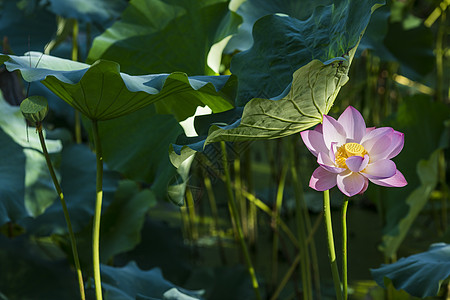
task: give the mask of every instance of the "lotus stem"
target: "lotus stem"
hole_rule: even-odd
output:
[[[327,190],[323,192],[324,194],[324,199],[323,204],[327,238],[328,246],[328,253],[332,274],[336,295],[337,300],[342,300],[342,293],[341,289],[339,273],[336,258],[334,242],[332,226],[331,214],[330,201],[329,190]]]
[[[37,129],[40,142],[47,165],[49,171],[53,181],[54,186],[59,196],[67,226],[70,239],[73,257],[77,275],[81,299],[85,300],[85,296],[84,283],[78,254],[76,241],[71,222],[69,214],[63,193],[57,178],[51,161],[48,153],[45,141],[42,130],[42,124],[37,124]]]
[[[342,227],[342,271],[343,293],[343,300],[347,300],[348,296],[348,286],[347,265],[347,227],[346,220],[347,210],[349,198],[345,195],[342,207],[341,217]]]
[[[103,161],[101,144],[98,129],[98,125],[97,120],[92,120],[93,128],[93,136],[96,154],[97,169],[96,182],[96,201],[93,225],[92,245],[93,247],[93,262],[94,278],[96,298],[98,300],[102,300],[102,289],[101,285],[100,264],[99,244],[100,242],[100,227],[101,213],[103,193],[102,189],[103,173]]]

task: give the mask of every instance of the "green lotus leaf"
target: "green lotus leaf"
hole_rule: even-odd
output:
[[[340,89],[348,80],[348,68],[350,61],[346,59],[326,65],[318,60],[314,60],[294,73],[291,87],[280,100],[274,99],[253,98],[245,107],[239,125],[235,128],[222,128],[217,125],[211,126],[205,145],[219,141],[238,141],[260,139],[272,139],[290,135],[309,128],[321,122],[323,114],[327,114],[333,104]]]
[[[24,79],[29,82],[40,81],[50,90],[73,107],[90,119],[101,121],[116,118],[133,112],[162,99],[176,99],[180,97],[180,101],[194,102],[198,105],[210,105],[217,111],[222,111],[233,107],[227,98],[229,97],[219,90],[234,91],[228,87],[234,81],[228,76],[201,76],[189,78],[185,73],[178,73],[136,76],[120,73],[120,66],[115,62],[100,60],[91,65],[75,62],[34,52],[30,52],[27,56],[0,55],[0,63],[4,62],[9,71],[20,70]]]
[[[22,53],[34,49],[38,49],[42,50],[51,39],[57,29],[56,17],[43,6],[30,3],[32,1],[14,0],[0,1],[0,35],[6,44],[2,43],[2,49],[8,49],[8,45],[16,53]]]
[[[213,44],[236,32],[238,26],[242,20],[237,14],[228,10],[229,0],[188,1],[182,0],[163,1],[159,0],[132,0],[119,21],[95,39],[88,56],[88,63],[100,59],[112,60],[119,63],[124,71],[131,74],[163,73],[181,71],[191,75],[211,75],[215,73],[207,66],[208,52]]]
[[[26,218],[39,216],[51,205],[57,196],[52,183],[42,151],[38,136],[35,133],[35,129],[31,128],[27,129],[25,120],[19,108],[20,107],[10,105],[5,101],[0,92],[0,143],[2,146],[2,154],[0,158],[0,226],[7,222],[18,223]],[[61,151],[61,143],[58,141],[53,141],[47,140],[46,142],[49,153],[55,153]]]
[[[69,19],[76,19],[85,22],[90,23],[103,24],[111,21],[119,17],[121,12],[126,6],[126,2],[122,0],[48,0],[49,4],[48,9],[57,15]]]
[[[375,280],[380,286],[385,287],[384,280],[385,277],[389,278],[396,289],[400,290],[404,290],[411,295],[421,298],[437,296],[441,285],[443,281],[450,277],[450,245],[443,243],[438,243],[430,246],[428,251],[412,255],[406,258],[402,258],[396,262],[388,265],[383,265],[377,269],[371,269],[371,273]]]
[[[280,95],[292,81],[292,74],[300,68],[315,59],[326,62],[332,59],[346,55],[359,43],[362,34],[369,23],[372,12],[385,2],[380,0],[363,1],[355,0],[339,0],[328,6],[317,6],[311,16],[304,20],[299,20],[293,17],[284,15],[268,15],[258,20],[253,27],[253,45],[249,50],[236,54],[231,61],[231,72],[239,78],[239,85],[237,106],[242,106],[253,98],[264,98],[269,99]]]
[[[102,279],[102,286],[105,291],[105,298],[111,300],[119,299],[124,300],[146,299],[179,299],[194,300],[200,298],[202,292],[198,292],[188,291],[177,286],[163,278],[161,270],[156,268],[146,271],[141,270],[133,260],[123,267],[114,267],[106,265],[101,265]]]

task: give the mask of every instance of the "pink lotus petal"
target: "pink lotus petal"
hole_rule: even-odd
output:
[[[369,184],[369,180],[368,179],[364,177],[365,182],[364,183],[363,189],[359,192],[359,194],[363,194],[367,189]]]
[[[396,173],[397,168],[394,162],[388,159],[381,159],[383,160],[379,160],[367,165],[367,166],[362,173],[364,176],[370,179],[385,179],[394,176]]]
[[[379,159],[382,159],[386,157],[389,151],[392,141],[392,137],[394,133],[393,129],[388,127],[379,128],[375,129],[364,136],[362,140],[361,144],[365,149],[369,153],[371,161],[375,161]]]
[[[391,137],[392,139],[391,146],[389,149],[390,152],[388,153],[386,158],[389,159],[390,159],[396,156],[400,153],[403,148],[404,144],[404,134],[400,132],[394,130],[394,132],[392,136]]]
[[[375,127],[369,127],[367,128],[366,129],[366,134],[374,130],[375,129],[377,128]]]
[[[337,185],[341,192],[350,197],[355,195],[361,192],[363,189],[365,185],[365,178],[361,175],[358,173],[352,172],[348,170],[340,174],[338,174],[336,179],[337,181]]]
[[[346,170],[343,168],[336,167],[335,163],[324,153],[322,152],[320,152],[318,156],[317,163],[318,161],[319,165],[328,171],[334,173],[340,173]]]
[[[362,139],[366,132],[366,125],[364,120],[361,114],[356,109],[351,106],[349,106],[340,116],[337,121],[342,125],[346,133],[347,138],[347,142],[353,142],[360,143],[361,139]]]
[[[322,134],[323,133],[322,126],[323,128],[322,124],[320,124],[316,125],[316,126],[313,130]]]
[[[335,154],[337,150],[337,143],[335,142],[334,141],[331,145],[329,152],[329,156],[332,161],[335,162]]]
[[[325,144],[328,150],[330,148],[332,143],[336,142],[338,146],[343,145],[346,141],[346,134],[344,129],[343,126],[330,116],[324,115],[323,118],[323,135]]]
[[[318,191],[323,191],[328,190],[335,186],[336,184],[336,178],[337,174],[329,172],[323,168],[322,167],[318,167],[313,173],[310,180],[309,186],[314,189]]]
[[[388,178],[382,179],[371,179],[369,178],[370,181],[378,185],[389,187],[402,187],[407,185],[407,182],[402,173],[398,170],[396,170],[396,172],[394,176]]]
[[[322,133],[319,132],[314,130],[306,130],[308,131],[303,131],[300,133],[303,141],[304,143],[312,154],[317,157],[317,156],[319,152],[323,152],[328,153],[328,149],[325,145]]]
[[[369,160],[369,156],[367,155],[363,156],[365,157],[357,156],[352,156],[346,159],[346,164],[349,169],[353,172],[359,172],[363,170],[368,164]]]

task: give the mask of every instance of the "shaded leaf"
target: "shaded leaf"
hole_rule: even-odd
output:
[[[13,239],[8,239],[0,234],[0,259],[2,266],[2,272],[0,272],[0,295],[4,294],[7,298],[1,299],[20,299],[24,300],[45,299],[66,299],[71,300],[80,298],[76,274],[70,267],[66,260],[50,258],[43,250],[44,246],[30,240],[27,236],[17,237]]]
[[[235,50],[244,51],[250,49],[253,43],[252,29],[255,22],[264,16],[278,13],[285,14],[293,18],[301,20],[307,19],[312,13],[315,8],[322,5],[328,5],[333,2],[330,0],[292,0],[288,1],[284,0],[248,0],[241,4],[236,12],[243,18],[243,23],[239,26],[238,33],[233,36],[225,48],[227,52],[231,53]]]
[[[137,183],[129,180],[125,180],[120,182],[116,193],[114,199],[102,215],[101,226],[101,236],[100,240],[101,246],[101,257],[102,261],[107,262],[115,255],[126,251],[132,250],[141,240],[141,231],[145,217],[149,209],[156,204],[156,200],[152,191],[147,189],[140,191]]]
[[[444,122],[450,116],[450,110],[446,105],[432,101],[431,97],[424,95],[416,95],[404,99],[397,112],[386,124],[405,134],[405,145],[403,150],[395,159],[397,167],[406,177],[409,185],[400,189],[388,189],[373,185],[369,186],[369,192],[378,192],[384,208],[384,214],[385,224],[383,230],[383,243],[381,247],[387,257],[391,257],[396,252],[411,224],[426,200],[427,192],[435,180],[433,171],[430,174],[430,179],[424,178],[418,173],[419,161],[430,159],[434,151],[440,147],[441,137],[444,131]],[[420,168],[432,170],[433,166],[433,160],[427,162],[428,166],[422,162]],[[416,193],[413,198],[409,198],[414,192]],[[415,189],[422,186],[417,192]],[[418,203],[409,202],[414,200]]]
[[[24,53],[32,49],[43,50],[45,46],[56,32],[57,28],[56,20],[56,16],[40,5],[34,6],[30,9],[21,8],[21,4],[22,0],[9,0],[0,2],[0,37],[6,37],[14,53]],[[3,45],[4,50],[7,45]]]
[[[212,45],[235,32],[242,19],[228,9],[229,0],[191,1],[177,0],[171,1],[151,0],[133,0],[121,16],[121,20],[117,22],[104,33],[95,39],[88,57],[88,63],[101,58],[119,62],[125,72],[132,74],[165,73],[179,71],[192,75],[209,75],[213,74],[212,70],[207,66],[206,59]]]
[[[131,114],[105,122],[99,122],[99,132],[101,140],[104,160],[110,168],[119,172],[131,179],[144,182],[150,185],[156,196],[161,199],[167,198],[167,189],[171,181],[176,175],[176,170],[170,163],[167,150],[169,145],[175,141],[177,136],[182,133],[182,128],[172,115],[162,115],[156,114],[154,106],[149,106]],[[91,127],[90,122],[85,122],[85,126],[89,131]]]
[[[68,19],[76,19],[88,23],[92,23],[103,24],[119,17],[121,12],[127,5],[126,1],[122,0],[46,0],[50,3],[48,9],[57,15],[61,16]]]
[[[25,120],[18,106],[10,106],[0,94],[0,136],[2,147],[2,155],[0,159],[0,166],[1,170],[0,175],[1,180],[0,221],[1,226],[8,221],[17,222],[27,217],[35,217],[41,214],[54,200],[56,195],[47,167],[45,160],[42,154],[39,139],[33,128],[27,129]],[[61,145],[59,141],[51,141],[47,140],[46,142],[49,153],[54,153],[61,150]],[[27,130],[28,132],[28,142],[27,139]]]
[[[216,110],[220,111],[232,108],[225,94],[220,91],[223,87],[227,92],[230,88],[226,85],[230,81],[234,85],[228,76],[220,77],[214,76],[210,77],[204,76],[189,78],[183,73],[162,74],[154,75],[132,76],[119,72],[120,66],[114,62],[101,60],[89,65],[38,53],[32,52],[27,56],[18,57],[16,56],[0,55],[0,62],[4,62],[9,71],[20,70],[24,79],[29,82],[40,81],[48,88],[62,99],[91,119],[96,120],[108,120],[128,114],[162,99],[169,98],[195,103],[195,108],[199,105],[207,105]],[[30,57],[32,62],[30,67]]]
[[[94,213],[96,194],[96,159],[95,155],[86,145],[73,145],[65,146],[61,154],[60,170],[61,178],[61,185],[66,201],[74,232],[77,232],[88,226]],[[56,233],[64,235],[67,231],[67,227],[60,202],[56,200],[44,213],[34,220],[26,224],[27,230],[35,235],[46,236]],[[103,175],[103,207],[106,208],[111,202],[117,187],[118,177],[117,173],[109,170],[105,167]],[[57,197],[56,192],[54,192],[55,198]]]
[[[442,282],[450,276],[450,245],[443,243],[438,243],[430,246],[428,251],[403,258],[392,264],[384,265],[377,269],[371,269],[372,276],[380,286],[385,287],[384,282],[385,277],[389,278],[392,282],[395,288],[399,290],[404,290],[413,296],[423,298],[433,296],[437,296]]]
[[[201,292],[194,292],[185,290],[176,286],[163,278],[161,271],[157,268],[143,272],[133,261],[122,267],[113,267],[106,265],[101,265],[102,279],[102,286],[105,291],[105,299],[110,300],[134,300],[137,296],[141,299],[200,299]],[[183,297],[172,298],[174,293],[173,288],[177,289],[178,291]]]
[[[266,16],[258,20],[253,27],[253,34],[254,44],[250,49],[234,56],[231,62],[231,72],[239,77],[239,85],[237,105],[242,106],[253,98],[271,98],[280,95],[286,88],[292,80],[292,73],[316,58],[323,62],[346,55],[357,45],[369,21],[372,11],[385,2],[381,1],[370,1],[342,0],[328,6],[318,6],[309,18],[303,21],[291,17],[275,15]]]
[[[407,198],[405,202],[409,209],[406,214],[399,220],[394,231],[388,232],[382,236],[382,249],[386,256],[390,257],[394,256],[407,234],[412,224],[424,207],[437,184],[439,179],[439,158],[442,150],[438,148],[427,161],[423,160],[419,161],[417,168],[417,173],[420,179],[421,183]]]

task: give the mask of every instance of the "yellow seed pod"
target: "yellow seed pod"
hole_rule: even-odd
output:
[[[20,109],[25,118],[35,126],[38,123],[42,122],[46,116],[48,112],[48,102],[46,98],[42,96],[32,96],[23,100],[20,105]]]

